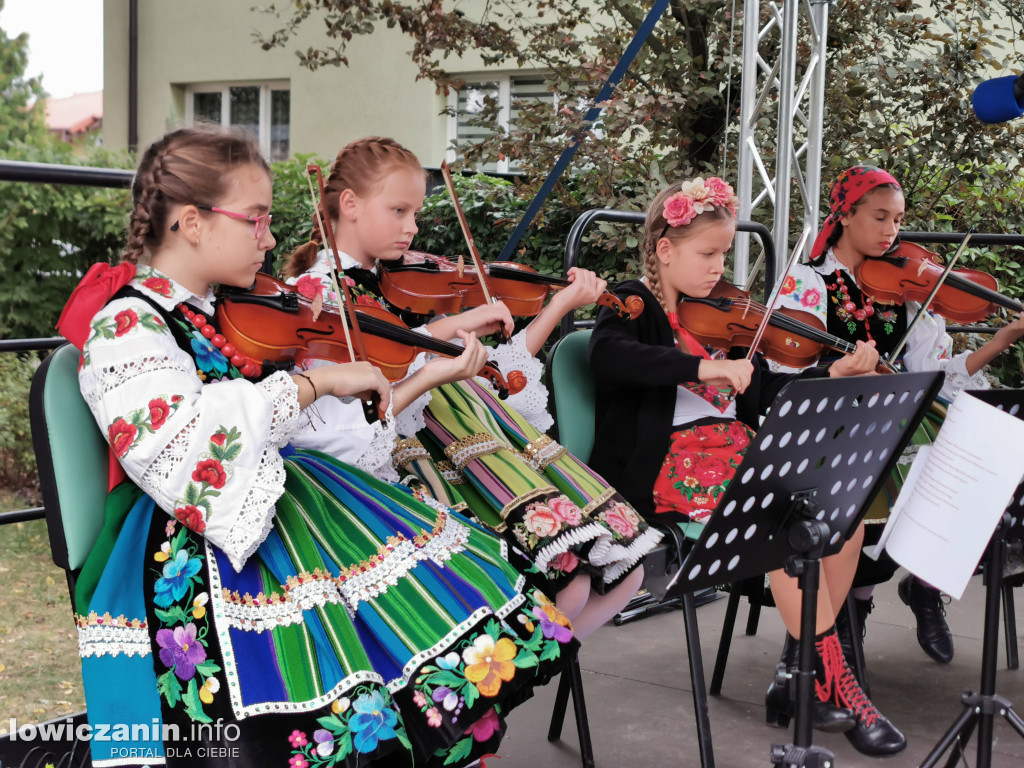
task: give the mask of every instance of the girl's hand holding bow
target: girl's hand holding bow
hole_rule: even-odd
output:
[[[753,363],[747,359],[732,360],[724,359],[713,360],[705,359],[700,362],[698,370],[698,379],[703,383],[718,387],[732,387],[736,393],[743,393],[750,384],[753,371]]]
[[[856,351],[837,360],[829,368],[829,376],[834,377],[840,377],[860,375],[874,373],[878,367],[879,355],[873,340],[868,342],[856,341]]]
[[[355,397],[367,401],[374,392],[380,395],[379,416],[384,420],[391,400],[391,385],[379,368],[368,362],[355,362],[321,366],[312,369],[302,374],[294,374],[293,378],[299,388],[298,397],[300,408],[305,408],[320,396],[330,394],[339,397]]]

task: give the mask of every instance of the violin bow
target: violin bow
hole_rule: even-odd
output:
[[[908,340],[913,328],[925,313],[939,290],[942,286],[956,263],[965,250],[974,233],[975,227],[971,225],[956,251],[948,261],[941,275],[918,312],[908,326],[898,344],[889,355],[889,360],[894,361],[898,358]]]
[[[752,359],[768,327],[771,316],[776,308],[783,284],[802,253],[806,242],[811,233],[811,229],[805,226],[793,250],[786,268],[781,278],[777,281],[765,306],[764,314],[751,343],[747,354],[746,359]]]
[[[447,161],[442,161],[440,168],[445,185],[453,204],[460,227],[472,260],[477,272],[482,292],[486,303],[491,304],[495,303],[493,293],[488,284],[488,274],[476,246],[465,215],[458,198]],[[510,339],[503,329],[498,333],[506,344]]]
[[[321,232],[326,239],[333,258],[329,263],[332,286],[342,305],[339,310],[346,343],[354,359],[368,360],[365,343],[349,288],[343,277],[344,272],[341,266],[339,254],[330,220],[321,215],[320,204],[325,198],[326,190],[320,166],[310,162],[307,166],[307,179],[314,206],[314,213]],[[368,423],[372,424],[380,418],[379,410],[380,400],[378,393],[373,393],[369,402],[364,402],[363,409]],[[315,174],[317,180],[320,194],[318,201],[312,179]]]

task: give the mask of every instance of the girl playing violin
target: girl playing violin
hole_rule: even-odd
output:
[[[833,335],[849,341],[873,340],[882,356],[893,351],[920,310],[917,302],[886,304],[873,301],[858,282],[859,268],[866,260],[884,255],[897,239],[905,212],[905,199],[898,181],[883,169],[867,166],[854,166],[842,172],[830,191],[830,210],[813,245],[810,264],[797,264],[781,288],[779,304],[815,313]],[[990,384],[982,368],[1024,336],[1024,321],[1020,318],[1000,328],[984,345],[975,350],[953,354],[953,339],[946,333],[943,318],[929,310],[913,325],[902,358],[903,365],[910,372],[941,370],[946,375],[939,397],[948,403],[963,389],[988,389]],[[953,639],[944,619],[943,601],[939,591],[910,574],[899,582],[899,597],[912,608],[918,621],[918,642],[930,657],[943,664],[953,659]],[[855,593],[865,616],[870,607],[871,585],[891,577],[897,566],[885,555],[879,565],[863,564],[872,573],[858,576]],[[915,443],[930,442],[937,427],[934,417],[923,424],[915,438]],[[878,499],[881,514],[869,515],[869,522],[884,521],[891,500]],[[898,489],[911,461],[901,459],[893,478]],[[868,539],[876,538],[882,526],[869,525]]]
[[[267,164],[253,140],[218,129],[197,128],[172,131],[144,151],[135,177],[127,253],[118,268],[93,267],[69,302],[59,327],[82,351],[81,390],[127,479],[109,494],[105,526],[77,583],[77,618],[90,723],[143,723],[119,749],[118,765],[220,766],[228,755],[232,765],[372,766],[464,764],[496,748],[504,730],[502,716],[576,648],[568,621],[540,591],[522,592],[523,576],[508,564],[506,542],[436,502],[428,502],[321,453],[297,452],[287,444],[316,398],[379,395],[383,415],[392,389],[379,371],[366,362],[320,366],[306,373],[240,371],[215,324],[214,285],[248,287],[275,243],[270,227],[271,179]],[[94,760],[110,762],[106,742],[93,741]]]
[[[681,296],[705,298],[720,280],[736,228],[736,198],[729,184],[714,177],[674,183],[656,196],[647,213],[643,243],[644,277],[621,284],[614,292],[623,300],[634,294],[644,299],[647,310],[636,320],[625,320],[602,308],[590,342],[590,365],[596,380],[596,438],[591,463],[622,490],[627,499],[648,518],[670,521],[701,521],[707,519],[733,477],[763,413],[794,374],[773,373],[758,354],[753,362],[709,353],[679,324],[676,307]],[[858,751],[875,755],[891,754],[904,748],[906,739],[870,702],[847,667],[835,630],[835,618],[846,597],[857,561],[862,533],[860,529],[839,553],[822,560],[816,643],[818,662],[814,724],[824,730],[844,731]],[[789,634],[782,664],[796,669],[801,594],[795,580],[779,570],[770,574],[771,589]],[[804,376],[841,376],[872,372],[879,358],[872,344],[859,342],[854,353],[835,362],[829,370],[809,370]],[[767,702],[769,723],[786,725],[793,707],[783,687],[774,685]]]
[[[618,612],[635,595],[643,576],[638,562],[661,538],[599,477],[542,432],[552,425],[537,352],[566,311],[593,302],[604,292],[605,282],[586,270],[573,270],[570,285],[553,297],[526,329],[490,353],[503,371],[522,370],[527,377],[527,389],[501,403],[490,389],[470,379],[440,386],[398,414],[398,432],[404,437],[395,450],[394,465],[420,479],[438,499],[469,512],[526,551],[557,594],[557,603],[572,620],[577,637],[583,638]],[[425,197],[425,174],[416,156],[392,140],[372,137],[352,142],[339,152],[328,177],[320,214],[333,225],[343,268],[362,300],[386,304],[377,280],[378,262],[398,260],[410,246],[417,229],[416,217]],[[442,318],[399,316],[435,338],[513,329],[510,311],[500,302]],[[321,235],[315,223],[312,242],[289,256],[284,276],[309,296],[325,290],[329,251],[319,249]]]

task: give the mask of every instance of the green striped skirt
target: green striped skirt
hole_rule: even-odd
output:
[[[435,388],[426,415],[426,427],[415,439],[400,441],[395,453],[395,465],[424,482],[436,497],[459,509],[464,509],[523,549],[556,591],[581,572],[589,573],[594,587],[602,593],[619,583],[659,541],[662,534],[650,528],[631,507],[608,483],[556,442],[536,430],[513,409],[497,399],[489,389],[471,380]]]
[[[160,510],[140,491],[122,487],[110,495],[106,528],[83,573],[77,598],[79,633],[90,725],[129,725],[130,740],[91,741],[94,764],[115,764],[337,766],[461,765],[498,748],[507,711],[558,670],[577,648],[567,620],[508,563],[508,543],[449,509],[382,482],[317,452],[298,452],[286,458],[287,481],[268,537],[240,572],[235,572],[222,552]]]

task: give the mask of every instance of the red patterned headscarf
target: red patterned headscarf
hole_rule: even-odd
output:
[[[856,202],[872,189],[885,184],[894,184],[900,189],[898,181],[890,174],[884,170],[876,167],[858,165],[844,170],[836,180],[830,192],[830,210],[813,245],[811,256],[812,261],[821,258],[825,249],[825,245],[835,230],[840,224],[840,218],[849,214]]]

